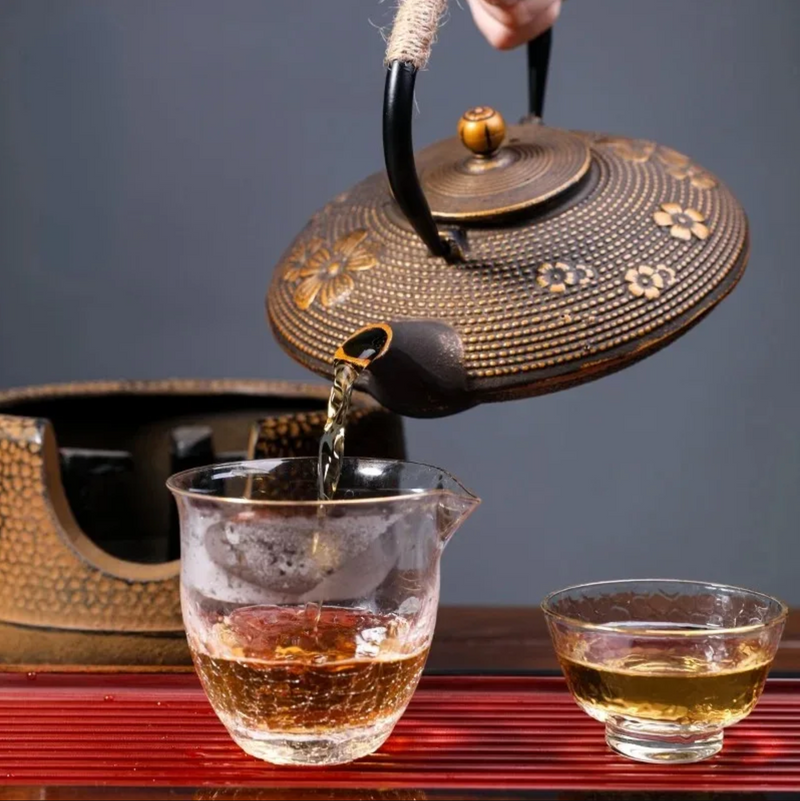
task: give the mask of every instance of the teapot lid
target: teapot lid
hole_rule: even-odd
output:
[[[585,176],[591,165],[590,149],[584,140],[566,131],[535,124],[517,125],[507,130],[502,116],[492,108],[484,106],[468,110],[459,121],[458,136],[431,145],[415,157],[420,183],[434,219],[444,221],[473,221],[494,219],[540,206],[573,187]]]
[[[466,113],[459,124],[459,136],[434,144],[414,157],[410,135],[416,67],[394,60],[389,67],[384,112],[384,142],[388,172],[373,175],[321,208],[284,254],[273,277],[267,300],[270,324],[281,345],[298,361],[320,374],[331,376],[336,347],[362,326],[406,320],[429,321],[450,326],[459,345],[466,397],[460,408],[477,403],[542,394],[600,377],[649,355],[691,328],[732,289],[744,271],[749,253],[748,223],[743,209],[722,182],[687,156],[647,140],[550,128],[540,123],[542,91],[532,92],[534,116],[506,129],[500,115],[483,106]],[[542,76],[540,40],[529,48],[532,84]],[[419,415],[434,412],[420,398]],[[424,0],[405,0],[404,7]]]

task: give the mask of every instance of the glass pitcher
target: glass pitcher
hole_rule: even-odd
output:
[[[297,458],[244,462],[195,469],[172,476],[167,482],[180,511],[182,560],[181,573],[182,610],[188,640],[199,677],[215,711],[235,741],[249,754],[276,764],[341,764],[373,752],[387,739],[414,692],[426,660],[434,630],[439,593],[440,556],[449,538],[480,501],[443,469],[408,462],[345,458],[336,500],[318,501],[316,458]]]

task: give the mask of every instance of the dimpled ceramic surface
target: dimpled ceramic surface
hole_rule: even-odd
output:
[[[0,392],[0,668],[79,669],[85,666],[135,670],[189,667],[179,599],[179,561],[148,565],[117,558],[98,547],[78,525],[65,492],[59,456],[58,429],[46,418],[19,414],[19,408],[43,409],[48,402],[51,410],[73,399],[79,402],[74,419],[87,417],[86,402],[108,400],[107,416],[115,398],[183,399],[182,414],[192,416],[192,396],[224,406],[224,398],[239,397],[242,404],[264,409],[257,454],[261,458],[314,453],[325,418],[328,387],[286,382],[231,380],[169,380],[165,381],[95,382],[31,387]],[[400,423],[369,398],[359,394],[352,422],[352,452],[401,457],[404,452]],[[138,462],[139,473],[153,472],[155,455],[151,447]],[[171,506],[166,488],[158,486]],[[290,411],[294,405],[307,411]]]

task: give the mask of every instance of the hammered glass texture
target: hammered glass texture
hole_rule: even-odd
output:
[[[670,634],[663,624],[670,624],[677,628],[692,626],[698,630],[687,636],[685,629],[681,632],[681,642],[687,656],[693,656],[702,662],[714,662],[719,668],[729,663],[732,667],[743,646],[772,658],[778,648],[786,612],[781,603],[765,595],[737,588],[691,582],[653,580],[603,583],[572,588],[551,596],[544,604],[548,625],[558,656],[592,663],[594,653],[602,653],[602,661],[625,656],[646,643],[669,649]],[[622,624],[621,631],[612,631],[614,624]]]

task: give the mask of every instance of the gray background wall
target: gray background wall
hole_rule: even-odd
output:
[[[2,0],[0,21],[0,386],[107,377],[232,376],[307,378],[270,340],[261,300],[273,265],[294,234],[323,202],[381,166],[382,41],[373,24],[387,24],[391,4],[359,0]],[[449,467],[485,498],[485,504],[451,544],[444,571],[445,602],[534,603],[548,590],[577,581],[652,574],[710,578],[756,586],[800,605],[800,425],[798,421],[800,254],[800,4],[795,0],[674,0],[569,2],[557,27],[547,109],[548,123],[650,137],[687,153],[726,180],[750,213],[753,244],[751,266],[738,290],[705,323],[658,356],[598,383],[540,399],[477,409],[450,419],[407,423],[411,455]],[[417,145],[450,135],[465,108],[488,102],[512,119],[525,111],[524,53],[495,53],[478,35],[467,12],[454,3],[428,72],[418,82]]]

